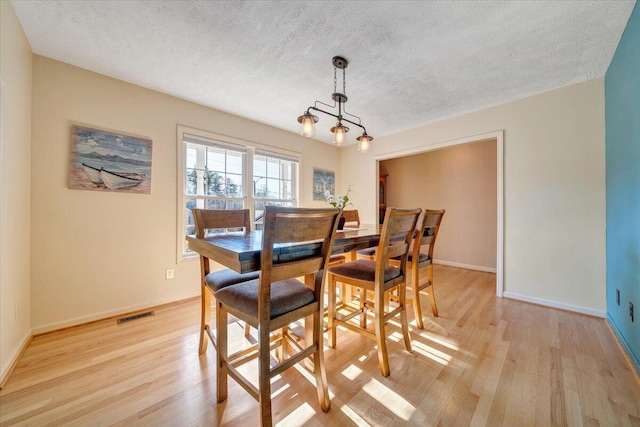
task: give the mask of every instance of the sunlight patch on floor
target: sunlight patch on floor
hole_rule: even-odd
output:
[[[408,421],[416,410],[417,409],[404,398],[373,378],[368,383],[364,385],[362,389],[371,397],[376,400],[397,416],[406,421]]]
[[[312,419],[316,415],[316,411],[313,409],[309,403],[305,402],[279,422],[278,425],[286,426],[287,425],[302,425]]]
[[[420,337],[434,342],[455,351],[460,351],[459,347],[455,344],[447,341],[443,339],[439,336],[430,334],[428,332],[424,331],[420,333]]]
[[[343,405],[339,408],[344,414],[348,416],[350,420],[358,426],[370,426],[370,424],[368,423],[363,419],[347,405]]]
[[[414,340],[412,343],[414,352],[424,356],[433,360],[436,362],[446,366],[451,362],[452,356],[440,351],[433,348],[421,342]]]
[[[349,379],[352,380],[356,379],[363,371],[355,365],[352,364],[342,371],[342,375],[343,375]]]
[[[272,399],[273,399],[280,394],[287,390],[290,386],[289,384],[285,384],[273,392],[273,389],[272,392]]]

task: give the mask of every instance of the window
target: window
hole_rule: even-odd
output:
[[[294,206],[294,199],[293,195],[294,187],[294,180],[297,170],[297,161],[291,158],[279,156],[260,151],[256,151],[253,160],[253,206],[255,217],[254,227],[257,229],[262,229],[262,218],[264,211],[264,206],[270,205],[283,206]]]
[[[261,229],[264,206],[270,205],[285,206],[297,206],[298,157],[248,146],[245,141],[178,126],[179,149],[178,166],[180,180],[178,192],[179,208],[178,241],[178,260],[185,256],[193,256],[186,246],[183,235],[196,233],[190,209],[196,208],[215,209],[249,209],[255,229]]]

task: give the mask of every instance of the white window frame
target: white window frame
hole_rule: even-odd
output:
[[[255,202],[264,198],[254,198],[253,162],[256,155],[264,155],[294,162],[296,163],[291,179],[291,190],[292,200],[284,199],[267,199],[271,201],[285,201],[290,202],[295,206],[299,206],[299,185],[301,154],[229,136],[184,126],[178,124],[177,129],[177,233],[176,254],[177,262],[187,259],[197,258],[197,254],[185,252],[185,237],[187,233],[185,219],[186,200],[191,198],[217,200],[215,199],[234,200],[243,200],[244,208],[249,209],[252,224],[255,230]],[[189,139],[203,139],[203,145],[210,144],[233,149],[246,150],[243,159],[242,196],[238,197],[195,196],[186,194],[186,175],[188,167],[185,165],[186,145],[184,141],[186,134]]]

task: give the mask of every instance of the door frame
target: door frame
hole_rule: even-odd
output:
[[[496,181],[497,199],[497,236],[496,259],[496,295],[502,298],[504,290],[504,129],[495,131],[446,141],[439,142],[425,146],[415,147],[410,149],[399,151],[381,154],[374,156],[376,163],[376,180],[379,175],[380,161],[385,160],[413,155],[450,147],[490,140],[495,140],[496,144],[497,182]],[[376,205],[379,205],[378,194],[376,191]],[[379,213],[376,211],[376,221],[379,222]]]

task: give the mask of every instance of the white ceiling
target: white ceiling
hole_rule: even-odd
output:
[[[290,131],[300,132],[296,118],[316,100],[332,104],[333,80],[332,56],[341,55],[350,61],[346,74],[347,111],[360,116],[370,135],[378,137],[457,115],[598,77],[605,73],[636,1],[229,1],[32,1],[12,0],[13,5],[34,53]],[[329,142],[333,118],[320,114],[316,139]],[[353,143],[359,129],[352,127],[348,141]]]

